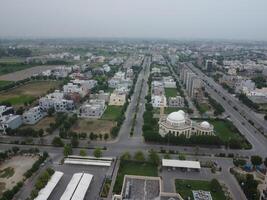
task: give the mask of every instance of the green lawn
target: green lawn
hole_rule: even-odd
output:
[[[240,137],[238,130],[236,128],[232,123],[232,122],[225,120],[207,120],[214,126],[215,134],[219,137],[224,141],[228,141],[231,138],[240,138],[241,140],[241,135]]]
[[[178,93],[177,89],[175,88],[165,88],[165,95],[167,99],[170,97],[176,97]]]
[[[9,84],[13,82],[12,81],[8,81],[0,80],[0,88]]]
[[[120,115],[122,110],[122,106],[109,106],[111,105],[107,106],[107,107],[104,113],[101,118],[101,119],[110,120],[116,120]]]
[[[0,178],[9,178],[13,176],[15,172],[14,169],[15,168],[8,167],[2,170],[0,170]]]
[[[180,194],[183,198],[183,199],[187,199],[189,196],[191,200],[192,198],[193,200],[193,195],[192,190],[199,190],[210,191],[212,196],[213,200],[225,200],[226,198],[221,188],[217,191],[213,191],[212,188],[211,182],[210,181],[192,180],[188,180],[177,179],[175,182],[176,192]]]
[[[131,175],[150,176],[158,176],[158,174],[157,167],[154,165],[150,163],[146,163],[131,161],[121,161],[115,184],[113,190],[116,194],[119,194],[121,191],[122,186],[124,177],[124,175]]]
[[[11,104],[12,105],[22,105],[26,102],[32,101],[34,98],[34,97],[27,95],[21,95],[14,97],[10,98],[7,100],[1,101],[3,102],[7,102]]]

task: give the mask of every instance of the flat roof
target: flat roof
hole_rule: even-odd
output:
[[[199,169],[201,168],[200,163],[199,161],[192,161],[182,160],[166,159],[162,159],[162,166],[167,167],[173,167],[184,168]]]

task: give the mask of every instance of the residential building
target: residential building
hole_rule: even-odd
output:
[[[82,105],[79,110],[79,116],[85,118],[100,118],[104,112],[106,108],[105,102],[104,100],[92,99],[90,101]]]
[[[163,101],[163,106],[166,107],[167,105],[167,101],[165,96],[163,95],[152,95],[151,100],[152,106],[155,108],[159,108],[161,105]]]
[[[166,77],[163,77],[163,83],[165,88],[176,88],[176,81],[175,83],[174,79],[170,76]]]
[[[34,124],[41,120],[46,114],[45,111],[44,113],[40,106],[35,106],[37,107],[34,107],[30,109],[29,110],[24,112],[22,116],[23,122],[25,124]]]
[[[110,97],[110,93],[109,92],[105,92],[102,90],[100,90],[97,94],[93,94],[89,97],[93,99],[104,100],[106,104],[107,102],[108,104]]]
[[[125,104],[126,100],[126,94],[117,93],[113,92],[110,96],[109,105],[123,106]]]
[[[175,96],[177,97],[169,97],[168,102],[168,107],[184,107],[184,98],[180,96]]]
[[[152,81],[151,86],[152,94],[155,95],[159,95],[159,96],[164,94],[164,85],[162,81]]]
[[[0,108],[0,117],[4,116],[5,115],[14,114],[14,110],[13,107],[9,107],[4,105],[1,105]]]
[[[22,123],[22,120],[21,115],[16,115],[11,114],[7,115],[3,115],[1,118],[0,116],[0,131],[4,133],[7,131],[5,130],[9,128],[11,129],[15,129],[19,127]]]
[[[235,92],[238,93],[243,93],[248,94],[252,91],[255,90],[256,86],[255,88],[255,84],[252,80],[248,79],[246,80],[241,80],[236,82],[235,85]]]
[[[74,110],[75,106],[73,100],[60,99],[56,99],[54,102],[54,108],[56,112],[69,112],[73,110]]]

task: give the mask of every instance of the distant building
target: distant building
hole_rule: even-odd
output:
[[[164,85],[162,81],[152,81],[151,86],[152,94],[157,96],[164,95]]]
[[[22,120],[21,115],[17,115],[9,114],[10,115],[5,115],[1,117],[0,118],[0,132],[1,130],[4,134],[6,131],[6,129],[10,128],[11,129],[15,129],[19,127],[22,123]]]
[[[252,80],[248,79],[249,80],[241,80],[236,82],[235,85],[235,92],[238,93],[243,93],[248,94],[252,91],[255,90],[255,84]]]
[[[47,113],[43,112],[41,108],[39,107],[41,106],[38,106],[34,107],[30,109],[29,110],[24,112],[22,116],[23,122],[25,124],[34,124],[41,120],[46,114]]]
[[[169,97],[168,102],[168,107],[184,107],[184,98],[180,96],[175,96],[177,97]]]
[[[163,95],[152,95],[151,100],[152,106],[155,108],[159,108],[159,106],[160,108],[162,101],[165,108],[167,105],[167,101],[165,96]]]
[[[106,108],[105,101],[103,100],[91,99],[89,102],[82,105],[79,110],[79,115],[80,117],[89,118],[100,118],[104,112]]]
[[[126,94],[112,93],[110,96],[109,105],[123,106],[125,104],[126,100]]]
[[[13,107],[9,107],[4,105],[1,105],[0,108],[0,117],[4,116],[5,115],[14,114],[14,110]]]
[[[102,90],[101,89],[98,93],[94,94],[93,94],[89,97],[93,99],[104,100],[107,104],[109,101],[110,97],[110,93],[109,92],[105,92]]]

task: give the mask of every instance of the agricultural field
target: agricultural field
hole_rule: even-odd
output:
[[[0,79],[0,88],[7,85],[12,83],[12,81],[1,81]]]
[[[114,121],[106,120],[88,119],[80,119],[71,127],[72,131],[74,131],[78,133],[87,133],[88,137],[91,132],[92,132],[95,134],[103,134],[107,133],[110,134],[111,130],[115,125],[115,123]]]
[[[193,196],[192,190],[202,190],[211,192],[212,199],[217,200],[225,200],[226,198],[222,189],[220,185],[216,186],[218,187],[216,191],[213,189],[215,188],[211,181],[194,180],[190,180],[177,179],[175,182],[176,192],[180,194],[181,195],[183,199],[188,199],[189,196],[191,198],[189,199],[194,199]]]
[[[120,106],[109,106],[111,105],[107,106],[107,107],[103,115],[102,115],[101,119],[106,120],[114,120],[114,121],[121,115],[122,109],[124,107]]]
[[[19,86],[15,88],[13,88],[7,91],[3,92],[0,93],[0,103],[2,102],[6,102],[10,103],[16,107],[22,106],[25,103],[33,100],[36,98],[46,94],[50,89],[54,89],[58,87],[61,83],[58,81],[34,81],[27,83],[24,85]]]
[[[133,175],[148,176],[152,176],[154,177],[158,176],[158,172],[157,168],[154,164],[145,162],[127,161],[121,161],[115,184],[113,190],[114,193],[119,194],[121,190],[123,182],[124,176],[125,175]]]
[[[178,92],[176,88],[165,88],[165,95],[167,99],[170,97],[176,97],[178,94]]]
[[[19,182],[23,180],[24,176],[23,176],[25,172],[31,168],[34,162],[36,162],[38,160],[38,156],[15,156],[10,159],[5,161],[5,162],[0,165],[0,196],[5,191],[9,189],[11,189]]]

